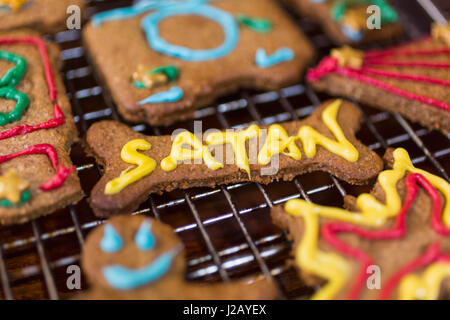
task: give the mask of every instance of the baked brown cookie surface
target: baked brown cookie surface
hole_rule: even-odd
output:
[[[450,43],[444,36],[450,37],[450,26],[435,26],[436,30],[443,30],[439,32],[435,31],[434,37],[414,41],[401,46],[380,51],[363,52],[346,47],[333,50],[330,56],[324,58],[316,68],[309,70],[307,78],[315,90],[324,91],[334,95],[348,97],[370,106],[398,113],[412,121],[417,122],[431,129],[439,130],[445,134],[450,133],[450,71]]]
[[[82,11],[85,5],[83,0],[0,0],[0,32],[12,29],[23,28],[31,28],[42,33],[55,33],[59,31],[67,30],[67,26],[66,22],[69,17],[67,10],[69,6],[74,5],[79,7]]]
[[[278,297],[278,290],[274,282],[263,279],[254,280],[250,285],[244,281],[233,281],[229,283],[200,284],[185,281],[185,267],[186,263],[182,243],[171,227],[154,219],[138,216],[117,216],[107,221],[89,234],[82,255],[82,265],[92,288],[86,293],[78,297],[78,299],[132,299],[163,300],[167,299],[200,300],[212,299],[223,300],[261,300],[274,299]]]
[[[137,16],[128,16],[120,9],[94,16],[83,32],[84,42],[92,61],[106,84],[122,116],[130,122],[147,122],[153,125],[162,125],[191,117],[195,110],[211,103],[219,96],[233,92],[240,88],[250,88],[266,90],[277,89],[300,81],[303,70],[313,57],[313,48],[295,24],[272,0],[224,0],[209,2],[188,0],[177,4],[161,2],[147,11],[140,11],[137,7],[126,8],[127,12],[136,12]]]
[[[299,174],[318,170],[329,172],[337,177],[350,183],[359,184],[367,183],[382,170],[382,161],[376,154],[355,138],[355,133],[358,129],[362,120],[362,112],[349,102],[337,100],[327,102],[317,108],[313,114],[304,120],[262,127],[253,125],[243,130],[209,131],[199,137],[187,131],[182,131],[171,136],[145,136],[120,123],[112,121],[104,121],[93,124],[87,132],[87,144],[98,162],[104,166],[104,174],[91,193],[90,204],[97,216],[108,216],[114,214],[131,212],[152,193],[204,186],[212,187],[223,184],[250,181],[268,183],[274,180],[291,180]]]
[[[77,132],[71,112],[71,106],[65,94],[65,89],[61,78],[57,72],[60,66],[59,50],[53,43],[47,43],[34,32],[27,30],[0,33],[0,69],[5,71],[0,79],[1,112],[0,117],[0,181],[2,193],[0,197],[0,224],[22,223],[31,219],[54,211],[79,200],[83,195],[79,181],[69,156],[71,146],[77,139]]]
[[[450,184],[443,179],[430,173],[414,167],[406,150],[400,148],[388,150],[384,156],[389,169],[380,173],[378,180],[370,194],[362,194],[356,198],[348,195],[345,199],[345,206],[350,210],[317,205],[301,200],[290,200],[285,205],[276,207],[271,212],[273,220],[279,226],[288,230],[294,242],[295,263],[302,278],[312,285],[323,285],[312,298],[319,299],[434,299],[449,297],[448,284],[450,277]]]
[[[392,40],[402,35],[403,29],[399,21],[394,8],[390,6],[387,0],[376,1],[368,0],[343,1],[339,0],[283,0],[298,11],[302,15],[310,18],[314,21],[320,24],[329,37],[339,44],[362,44]],[[367,21],[373,12],[367,13],[367,8],[372,5],[377,5],[380,9],[380,29],[369,29],[367,26]]]

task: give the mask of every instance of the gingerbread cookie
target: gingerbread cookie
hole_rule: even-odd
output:
[[[395,10],[387,0],[288,0],[284,0],[301,14],[310,18],[321,25],[330,38],[340,44],[362,44],[387,40],[391,40],[398,37],[403,34],[403,29],[398,20],[398,16]],[[373,28],[371,24],[377,22],[370,17],[377,11],[373,11],[375,6],[380,9],[375,9],[380,13],[379,28]]]
[[[90,203],[96,215],[107,216],[114,214],[131,212],[152,193],[205,186],[213,187],[217,185],[249,181],[268,183],[274,180],[292,180],[296,175],[317,170],[327,171],[350,183],[360,184],[365,183],[376,176],[382,169],[382,162],[378,156],[355,138],[355,133],[359,127],[362,117],[361,112],[351,103],[336,100],[323,104],[308,119],[263,127],[252,125],[244,130],[212,131],[194,134],[184,130],[171,136],[147,136],[140,134],[123,124],[112,121],[94,123],[87,133],[87,144],[99,163],[105,166],[105,174],[93,189],[90,198]]]
[[[185,267],[186,263],[182,243],[171,227],[154,219],[138,216],[119,216],[107,221],[102,226],[98,227],[89,235],[83,248],[82,259],[82,264],[92,288],[87,292],[81,295],[77,299],[138,300],[167,300],[171,299],[196,300],[216,299],[221,300],[261,300],[274,299],[278,297],[278,291],[276,286],[273,282],[264,279],[256,280],[251,284],[241,281],[200,285],[185,280]]]
[[[0,31],[4,31],[23,27],[32,28],[43,33],[55,33],[59,31],[67,30],[67,20],[73,11],[67,9],[71,6],[76,6],[82,11],[85,5],[83,0],[0,0]]]
[[[295,262],[302,277],[311,284],[324,284],[312,297],[318,299],[426,299],[449,298],[449,288],[446,281],[450,278],[450,184],[443,179],[428,172],[414,167],[406,149],[389,149],[384,156],[389,169],[379,174],[378,181],[370,194],[362,194],[356,198],[348,195],[345,199],[346,207],[350,210],[316,205],[302,200],[290,200],[285,205],[274,208],[272,214],[273,221],[283,228],[288,229],[294,241]]]
[[[450,133],[450,97],[448,93],[450,85],[450,28],[446,26],[434,26],[433,37],[419,40],[397,47],[386,50],[363,52],[347,47],[332,50],[330,56],[324,58],[316,68],[309,70],[307,79],[317,91],[325,91],[334,95],[345,96],[374,107],[398,113],[414,122],[417,122],[431,129],[439,130],[446,134]]]
[[[83,195],[75,168],[72,164],[69,155],[70,147],[77,138],[77,131],[72,117],[70,104],[65,94],[65,90],[61,77],[55,71],[60,67],[59,51],[54,44],[47,44],[35,32],[23,30],[0,34],[0,70],[5,70],[0,80],[0,100],[2,107],[0,114],[0,202],[0,224],[21,223],[66,206],[79,200]]]
[[[84,31],[84,43],[93,62],[107,86],[122,116],[133,123],[145,121],[153,125],[162,125],[193,116],[195,110],[211,103],[219,96],[233,92],[240,88],[250,88],[266,90],[273,90],[298,82],[304,69],[313,57],[313,49],[307,39],[285,13],[271,0],[223,0],[208,2],[203,0],[161,1],[143,0],[132,7],[113,10],[95,15]]]

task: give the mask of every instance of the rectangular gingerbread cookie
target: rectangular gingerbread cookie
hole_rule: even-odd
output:
[[[328,36],[338,44],[362,44],[392,40],[402,35],[403,29],[398,19],[398,16],[394,8],[389,4],[388,0],[355,0],[351,1],[333,0],[284,0],[301,14],[320,24]],[[367,24],[374,11],[367,12],[368,6],[377,5],[380,13],[380,29],[369,29]]]
[[[81,16],[85,6],[83,0],[0,0],[0,32],[12,29],[22,28],[26,27],[44,33],[54,33],[68,29],[67,23],[81,22]],[[70,16],[73,14],[78,14],[78,17]]]
[[[362,120],[362,112],[351,103],[336,100],[329,101],[318,107],[312,115],[303,120],[262,127],[253,124],[244,130],[221,131],[217,130],[194,134],[188,131],[182,131],[172,136],[146,136],[136,132],[126,125],[113,121],[104,121],[93,124],[87,132],[87,144],[98,162],[104,166],[104,174],[91,193],[90,204],[95,214],[101,216],[132,212],[152,193],[205,186],[210,187],[225,184],[250,181],[262,183],[269,183],[274,180],[291,180],[296,176],[304,173],[318,170],[328,172],[345,181],[356,184],[368,183],[382,168],[382,161],[376,154],[355,138],[355,133],[358,129]]]
[[[450,298],[450,184],[442,178],[414,166],[408,153],[404,148],[386,150],[385,159],[388,168],[379,175],[378,180],[371,192],[362,194],[357,197],[347,196],[344,200],[346,209],[317,205],[302,199],[289,200],[286,204],[272,208],[271,214],[274,222],[281,227],[288,230],[294,241],[295,264],[301,277],[312,286],[322,285],[311,298],[316,299],[415,299],[419,300],[446,299]]]
[[[77,139],[77,132],[71,112],[71,106],[65,94],[65,89],[58,71],[61,65],[58,48],[54,44],[45,42],[36,32],[27,29],[0,33],[0,109],[0,225],[22,223],[39,216],[47,214],[80,200],[83,194],[75,168],[72,164],[69,155],[71,146]]]
[[[219,96],[233,92],[240,88],[250,88],[266,90],[277,89],[298,82],[306,66],[312,60],[314,51],[309,42],[299,29],[273,0],[221,0],[212,2],[189,0],[174,3],[170,1],[156,2],[145,0],[132,7],[114,10],[97,14],[84,29],[83,38],[90,57],[109,90],[121,115],[129,122],[147,122],[153,125],[163,125],[193,116],[195,110],[211,103]]]
[[[363,52],[346,47],[332,50],[330,55],[322,60],[316,68],[309,70],[307,80],[315,90],[328,92],[333,95],[348,97],[373,107],[393,112],[397,112],[412,121],[417,122],[431,129],[439,130],[445,134],[450,133],[450,29],[450,25],[434,26],[432,37],[418,40],[396,47],[378,51]]]

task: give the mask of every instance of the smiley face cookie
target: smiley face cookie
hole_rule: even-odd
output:
[[[265,280],[258,280],[250,284],[241,281],[229,283],[224,283],[200,285],[185,281],[185,259],[183,246],[181,241],[170,227],[154,219],[141,216],[116,216],[94,230],[88,237],[82,253],[82,265],[91,285],[91,290],[79,297],[81,299],[143,299],[147,300],[180,299],[219,299],[223,300],[234,299],[274,299],[279,295],[275,283]]]

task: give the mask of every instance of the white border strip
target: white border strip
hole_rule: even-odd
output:
[[[447,23],[447,20],[431,0],[417,0],[417,1],[424,9],[434,21],[438,23],[443,24]]]

